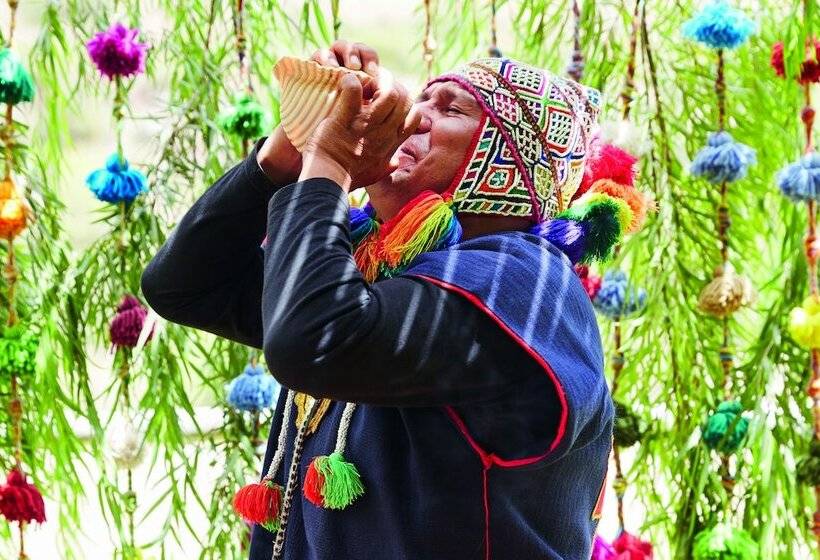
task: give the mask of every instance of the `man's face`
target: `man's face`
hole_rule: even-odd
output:
[[[415,133],[404,142],[396,153],[399,161],[399,168],[381,181],[366,188],[378,215],[383,219],[387,219],[423,190],[430,190],[440,193],[447,189],[465,159],[467,150],[482,118],[482,110],[473,96],[454,82],[440,82],[429,85],[413,104],[422,116],[421,123]]]

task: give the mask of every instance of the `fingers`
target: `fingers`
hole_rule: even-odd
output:
[[[373,126],[381,124],[393,119],[397,127],[399,119],[403,119],[410,106],[408,94],[406,89],[402,84],[394,82],[389,89],[380,88],[374,95],[375,101],[372,103],[368,120],[369,125]],[[395,116],[396,112],[400,113],[400,116]]]
[[[338,106],[337,111],[338,118],[340,123],[346,126],[350,125],[356,116],[361,112],[362,106],[362,85],[357,77],[349,74],[342,77],[339,86],[339,95],[337,101]]]
[[[340,65],[338,61],[334,52],[327,48],[323,48],[314,52],[310,59],[324,66],[340,67]]]
[[[317,50],[310,59],[322,65],[337,67],[343,66],[355,70],[362,70],[374,77],[378,76],[379,61],[379,57],[375,49],[359,42],[349,42],[345,40],[336,40],[330,47]]]

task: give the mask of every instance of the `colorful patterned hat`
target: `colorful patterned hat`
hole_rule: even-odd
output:
[[[481,58],[431,80],[428,84],[446,81],[455,82],[474,95],[484,112],[484,117],[474,137],[461,171],[454,179],[447,192],[452,195],[455,209],[460,213],[529,217],[536,224],[554,216],[566,208],[581,184],[590,137],[601,105],[601,97],[598,91],[532,66],[506,58]]]

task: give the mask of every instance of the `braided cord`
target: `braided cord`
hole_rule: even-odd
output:
[[[285,444],[287,429],[293,406],[295,395],[294,390],[288,390],[284,409],[282,422],[279,433],[277,443],[277,447],[268,470],[263,479],[264,480],[273,480],[283,459],[284,455]]]

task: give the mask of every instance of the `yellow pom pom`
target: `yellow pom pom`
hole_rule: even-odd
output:
[[[809,296],[800,307],[794,308],[791,312],[789,318],[789,331],[797,343],[806,348],[820,348],[820,298],[813,296]]]

